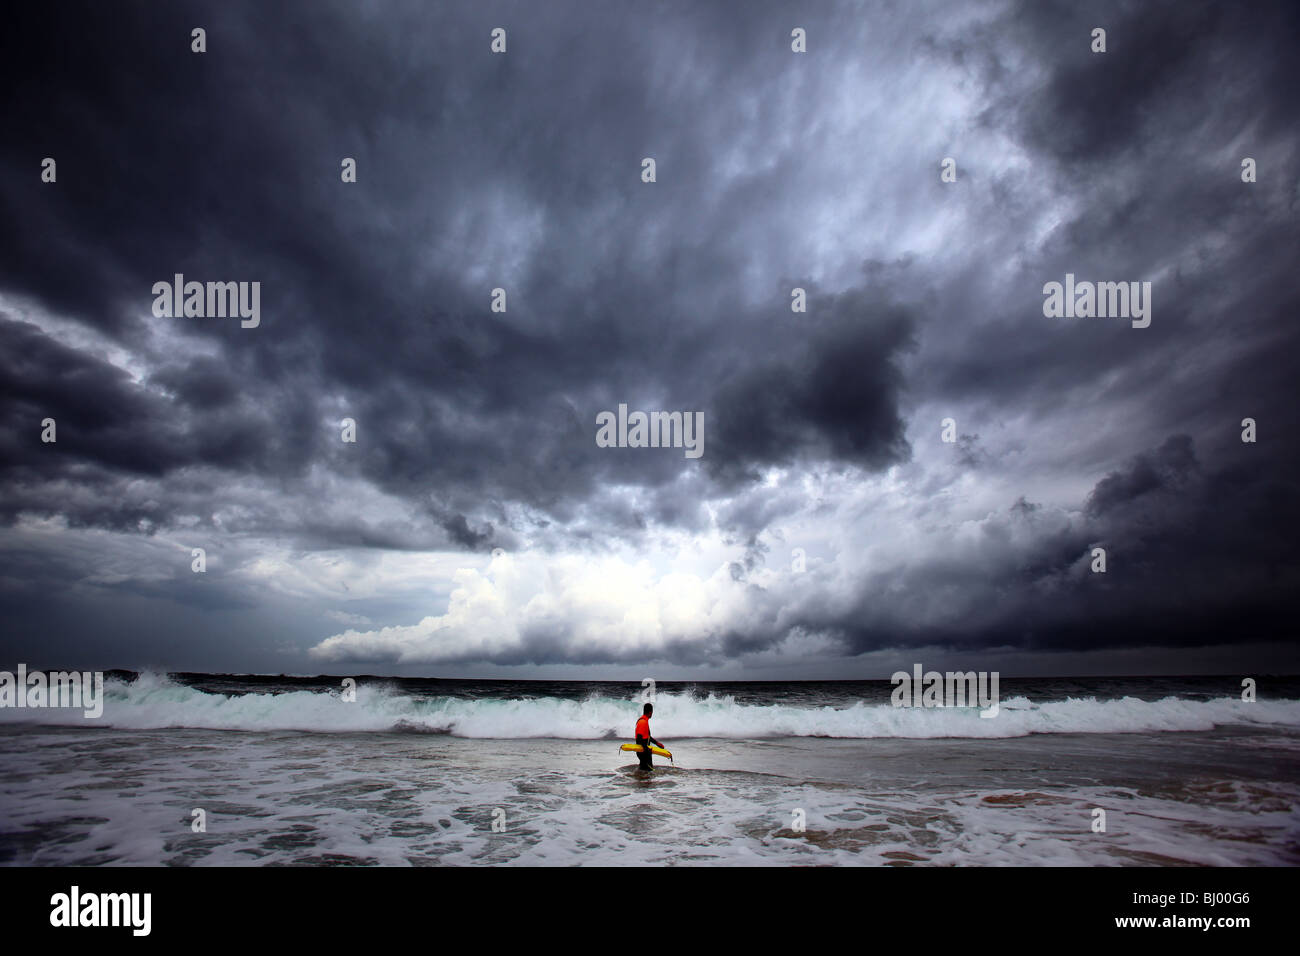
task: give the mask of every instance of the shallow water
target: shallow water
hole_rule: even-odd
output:
[[[667,739],[677,761],[643,777],[614,740],[484,739],[396,731],[325,733],[191,729],[118,729],[0,724],[0,860],[8,864],[386,864],[1071,864],[1252,865],[1300,863],[1297,766],[1300,732],[1284,727],[1222,727],[1208,731],[1108,734],[1042,734],[998,739]],[[191,831],[194,808],[206,810],[206,833]],[[1092,832],[1095,807],[1106,809],[1106,832]]]

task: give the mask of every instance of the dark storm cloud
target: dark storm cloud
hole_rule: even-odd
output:
[[[209,318],[183,329],[219,339],[225,356],[165,365],[149,378],[220,433],[195,441],[126,442],[72,451],[106,467],[161,475],[197,462],[260,476],[292,474],[322,454],[321,392],[343,397],[328,413],[356,417],[365,450],[351,464],[362,477],[422,509],[465,511],[496,498],[563,513],[607,481],[653,486],[678,478],[681,461],[597,450],[592,440],[595,414],[624,400],[711,411],[718,425],[709,473],[731,483],[764,467],[810,454],[879,467],[904,454],[890,353],[905,339],[900,321],[841,327],[801,345],[797,361],[756,367],[770,342],[744,342],[747,316],[683,315],[738,266],[711,226],[685,222],[674,243],[646,246],[646,230],[695,203],[682,187],[718,189],[713,202],[740,210],[757,185],[716,179],[715,132],[680,122],[678,95],[660,94],[659,60],[679,41],[711,102],[744,89],[745,77],[774,64],[782,48],[762,17],[732,18],[683,6],[647,41],[635,22],[579,6],[586,29],[541,24],[513,6],[476,14],[396,3],[357,24],[353,8],[313,5],[304,17],[289,9],[73,5],[43,12],[15,25],[25,44],[7,140],[3,200],[11,221],[40,222],[53,241],[38,248],[21,234],[7,233],[0,281],[58,312],[77,315],[131,348],[143,348],[141,320],[150,284],[179,272],[196,279],[259,279],[267,322],[250,333]],[[469,281],[453,247],[458,238],[492,258],[535,231],[535,249],[514,266]],[[494,59],[455,37],[486,35],[493,15],[515,24],[513,56]],[[140,394],[94,400],[124,430],[141,430]],[[638,182],[640,157],[653,151],[664,166],[659,198]],[[35,150],[60,161],[57,190],[30,176]],[[467,516],[441,523],[455,544],[476,548],[488,536],[465,531]],[[487,312],[487,291],[499,283],[509,288],[510,314]],[[358,158],[359,183],[341,188],[337,168],[342,155]],[[198,57],[187,49],[190,28],[205,25],[210,52]],[[677,505],[659,505],[659,516],[681,515]],[[663,312],[669,288],[682,304]]]
[[[300,549],[487,550],[526,544],[600,552],[660,530],[719,534],[744,555],[725,567],[750,617],[664,641],[667,657],[689,665],[774,649],[793,633],[829,636],[853,653],[911,643],[1039,648],[1208,643],[1244,626],[1272,634],[1297,563],[1294,430],[1296,191],[1296,8],[1288,4],[993,5],[956,40],[926,35],[947,11],[679,3],[615,8],[574,4],[59,4],[10,12],[0,180],[0,294],[96,331],[82,342],[45,327],[42,315],[0,314],[0,519],[53,515],[73,529],[273,538]],[[755,584],[790,515],[871,524],[863,506],[763,484],[774,470],[867,477],[920,465],[908,415],[921,407],[957,416],[961,439],[943,462],[990,482],[1046,443],[1061,447],[1050,476],[1006,496],[967,554],[911,554],[834,579],[817,600]],[[864,182],[883,209],[859,224],[864,234],[889,228],[884,201],[902,193],[906,219],[945,230],[926,255],[875,256],[849,282],[808,278],[808,262],[783,262],[786,248],[836,225],[801,208],[836,161],[860,162],[880,152],[895,180]],[[947,130],[963,174],[942,187],[917,133],[856,126],[896,63],[862,89],[845,88],[862,37],[898,30],[901,62],[923,56],[939,76],[918,106],[959,95],[947,70],[963,70],[975,90],[966,127]],[[1153,280],[1152,327],[1045,319],[1041,285],[1072,271],[1083,279]],[[594,446],[595,415],[618,407],[705,411],[704,459]],[[180,271],[189,279],[261,281],[263,324],[245,331],[235,319],[153,319],[151,285]],[[639,659],[640,646],[574,649],[559,619],[533,622],[499,664]],[[5,575],[40,590],[92,572],[34,549],[7,551]],[[919,524],[943,523],[951,474],[916,480],[935,493],[905,504]],[[169,573],[120,590],[159,601],[179,588]],[[363,491],[384,499],[387,517],[365,518],[351,504]],[[1044,486],[1083,483],[1091,493],[1042,504]],[[1260,418],[1262,442],[1243,446],[1234,430],[1244,415]],[[807,26],[814,49],[802,58],[788,52],[791,26]],[[1016,156],[966,160],[990,134]],[[485,52],[494,26],[509,29],[509,56]],[[1091,547],[1112,553],[1107,576],[1086,571]],[[1240,183],[1240,156],[1260,158],[1260,183]],[[1019,447],[997,442],[998,421],[1023,429]],[[38,181],[42,157],[58,159],[58,185]],[[790,313],[790,288],[808,289],[809,313]],[[639,182],[641,157],[657,157],[659,182]],[[59,444],[39,443],[39,421],[58,420]],[[342,157],[358,159],[358,183],[339,182]],[[1092,27],[1107,28],[1107,54],[1088,50]],[[192,27],[206,27],[208,53],[189,52]],[[338,441],[343,417],[357,420],[358,444]],[[489,291],[507,289],[508,312],[489,312]],[[216,587],[175,599],[222,601]]]
[[[212,357],[200,356],[185,363],[163,367],[151,375],[151,382],[172,393],[176,401],[192,409],[207,410],[220,409],[236,402],[239,396],[240,386],[238,377],[232,373],[228,366]]]
[[[978,336],[955,330],[948,356],[919,370],[923,389],[1046,410],[1067,394],[1089,401],[1129,396],[1182,417],[1167,429],[1205,428],[1209,414],[1224,416],[1228,389],[1244,399],[1237,407],[1270,405],[1291,426],[1297,422],[1277,390],[1298,358],[1293,338],[1279,350],[1279,318],[1300,306],[1300,292],[1291,280],[1296,242],[1295,195],[1300,166],[1294,131],[1299,115],[1294,98],[1280,92],[1298,86],[1300,64],[1284,51],[1299,34],[1295,5],[1279,4],[1247,9],[1208,3],[1090,5],[1023,3],[949,54],[960,59],[989,86],[990,103],[982,122],[1003,128],[1028,151],[1034,165],[993,193],[984,212],[991,218],[1021,221],[1024,196],[1046,183],[1053,199],[1074,207],[1040,246],[994,262],[1016,266],[1012,282],[992,285],[984,274],[987,257],[945,285],[945,310],[984,301],[992,321],[976,323]],[[1083,279],[1154,279],[1155,316],[1139,347],[1131,335],[1078,323],[1043,322],[1041,284],[1061,280],[1068,271]],[[1196,384],[1170,402],[1168,375],[1152,375],[1154,369],[1172,370],[1191,361],[1201,368]],[[1240,159],[1255,156],[1270,173],[1249,186],[1240,182]],[[1096,25],[1107,29],[1108,51],[1092,54],[1087,37]],[[1011,51],[1024,61],[1015,69],[1003,61]]]
[[[764,329],[764,339],[776,345],[772,359],[757,362],[725,382],[707,419],[713,424],[714,471],[728,478],[754,480],[762,466],[787,465],[804,457],[856,464],[872,471],[906,459],[909,453],[896,396],[902,380],[894,364],[895,355],[909,344],[912,316],[868,300],[859,292],[827,303],[814,302],[812,308],[820,317],[806,329],[782,335],[781,328]]]
[[[38,423],[47,416],[61,422],[66,439],[75,431],[88,458],[142,474],[160,474],[176,460],[165,444],[151,440],[151,404],[130,387],[128,375],[120,369],[82,351],[56,343],[31,324],[0,318],[0,361],[4,362],[3,378],[6,444],[4,462],[6,470],[20,466],[49,475],[62,471],[58,457],[40,452],[58,452],[58,447],[43,447],[31,438],[39,436]],[[120,427],[123,422],[146,425],[137,435]]]
[[[1153,146],[1166,146],[1173,135],[1194,134],[1216,110],[1239,109],[1234,121],[1242,126],[1257,118],[1269,126],[1294,121],[1294,109],[1277,93],[1300,85],[1300,67],[1292,53],[1300,31],[1300,13],[1293,4],[1228,5],[1202,0],[1088,6],[1022,0],[1006,22],[1030,50],[1050,50],[1054,68],[1031,100],[1018,105],[1025,140],[1060,163],[1076,168],[1091,167],[1094,175],[1109,175],[1102,163],[1143,155]],[[1090,43],[1078,41],[1098,26],[1108,30],[1105,56],[1092,53]]]
[[[480,548],[489,542],[492,538],[490,525],[486,531],[478,532],[471,529],[464,515],[457,514],[444,519],[442,523],[444,528],[456,544],[463,548],[471,550]]]
[[[183,373],[165,369],[157,378],[165,386],[173,375],[180,390],[179,402],[139,386],[120,368],[87,351],[67,347],[41,333],[34,325],[0,316],[4,433],[0,462],[7,486],[3,513],[8,521],[21,511],[62,514],[71,526],[97,526],[120,530],[136,527],[146,517],[155,527],[168,524],[191,488],[181,481],[161,499],[138,505],[122,489],[137,478],[156,479],[187,466],[210,465],[232,472],[293,471],[305,458],[299,436],[315,434],[314,422],[305,429],[302,412],[289,407],[278,411],[275,420],[264,410],[242,402],[232,407],[233,382],[207,362],[196,361]],[[56,421],[56,443],[40,442],[40,422],[48,417]],[[52,481],[70,486],[58,495],[49,494]],[[196,409],[195,395],[202,395],[211,401]]]
[[[1180,435],[1172,437],[1151,453],[1138,456],[1125,470],[1112,473],[1097,484],[1087,501],[1087,510],[1092,514],[1103,514],[1151,492],[1171,490],[1182,484],[1197,465],[1190,436]]]
[[[1029,649],[1078,649],[1130,646],[1135,641],[1179,647],[1209,646],[1250,635],[1272,641],[1290,641],[1295,588],[1299,582],[1293,529],[1300,525],[1300,483],[1295,472],[1278,468],[1279,456],[1245,443],[1215,476],[1202,475],[1189,437],[1172,435],[1158,447],[1140,454],[1096,484],[1076,520],[1042,525],[1028,548],[1011,547],[1005,520],[988,521],[973,552],[978,559],[936,557],[914,566],[882,571],[864,581],[863,598],[851,615],[833,615],[820,608],[798,616],[790,625],[833,635],[852,653],[909,645],[959,649],[1013,645]],[[875,597],[892,590],[933,599],[948,612],[933,623],[921,624],[900,605],[880,602]],[[1040,521],[1042,509],[1020,498],[1008,509],[1013,520]],[[1094,547],[1106,549],[1107,571],[1091,571]],[[782,635],[770,633],[749,638],[775,645]]]

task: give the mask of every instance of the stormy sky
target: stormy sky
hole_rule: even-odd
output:
[[[915,662],[1026,674],[1245,673],[1298,670],[1294,612],[1300,575],[1296,392],[1300,184],[1300,9],[1293,4],[1137,3],[382,2],[20,3],[7,10],[0,98],[0,662],[11,665],[451,676],[884,677]],[[597,415],[619,408],[703,413],[703,450],[597,446]],[[1151,283],[1149,328],[1120,318],[1044,316],[1044,284],[1076,280]],[[260,318],[154,315],[154,283],[187,280],[260,283]]]

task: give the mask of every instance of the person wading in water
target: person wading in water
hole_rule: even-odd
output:
[[[666,749],[662,743],[651,736],[649,722],[653,712],[653,704],[647,702],[643,708],[643,714],[638,718],[635,729],[635,742],[643,748],[638,754],[640,770],[653,771],[652,755],[649,748],[652,744],[662,749]]]

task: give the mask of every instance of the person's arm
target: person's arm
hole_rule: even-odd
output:
[[[662,743],[653,737],[649,737],[650,742],[656,746],[662,749],[667,749]]]

